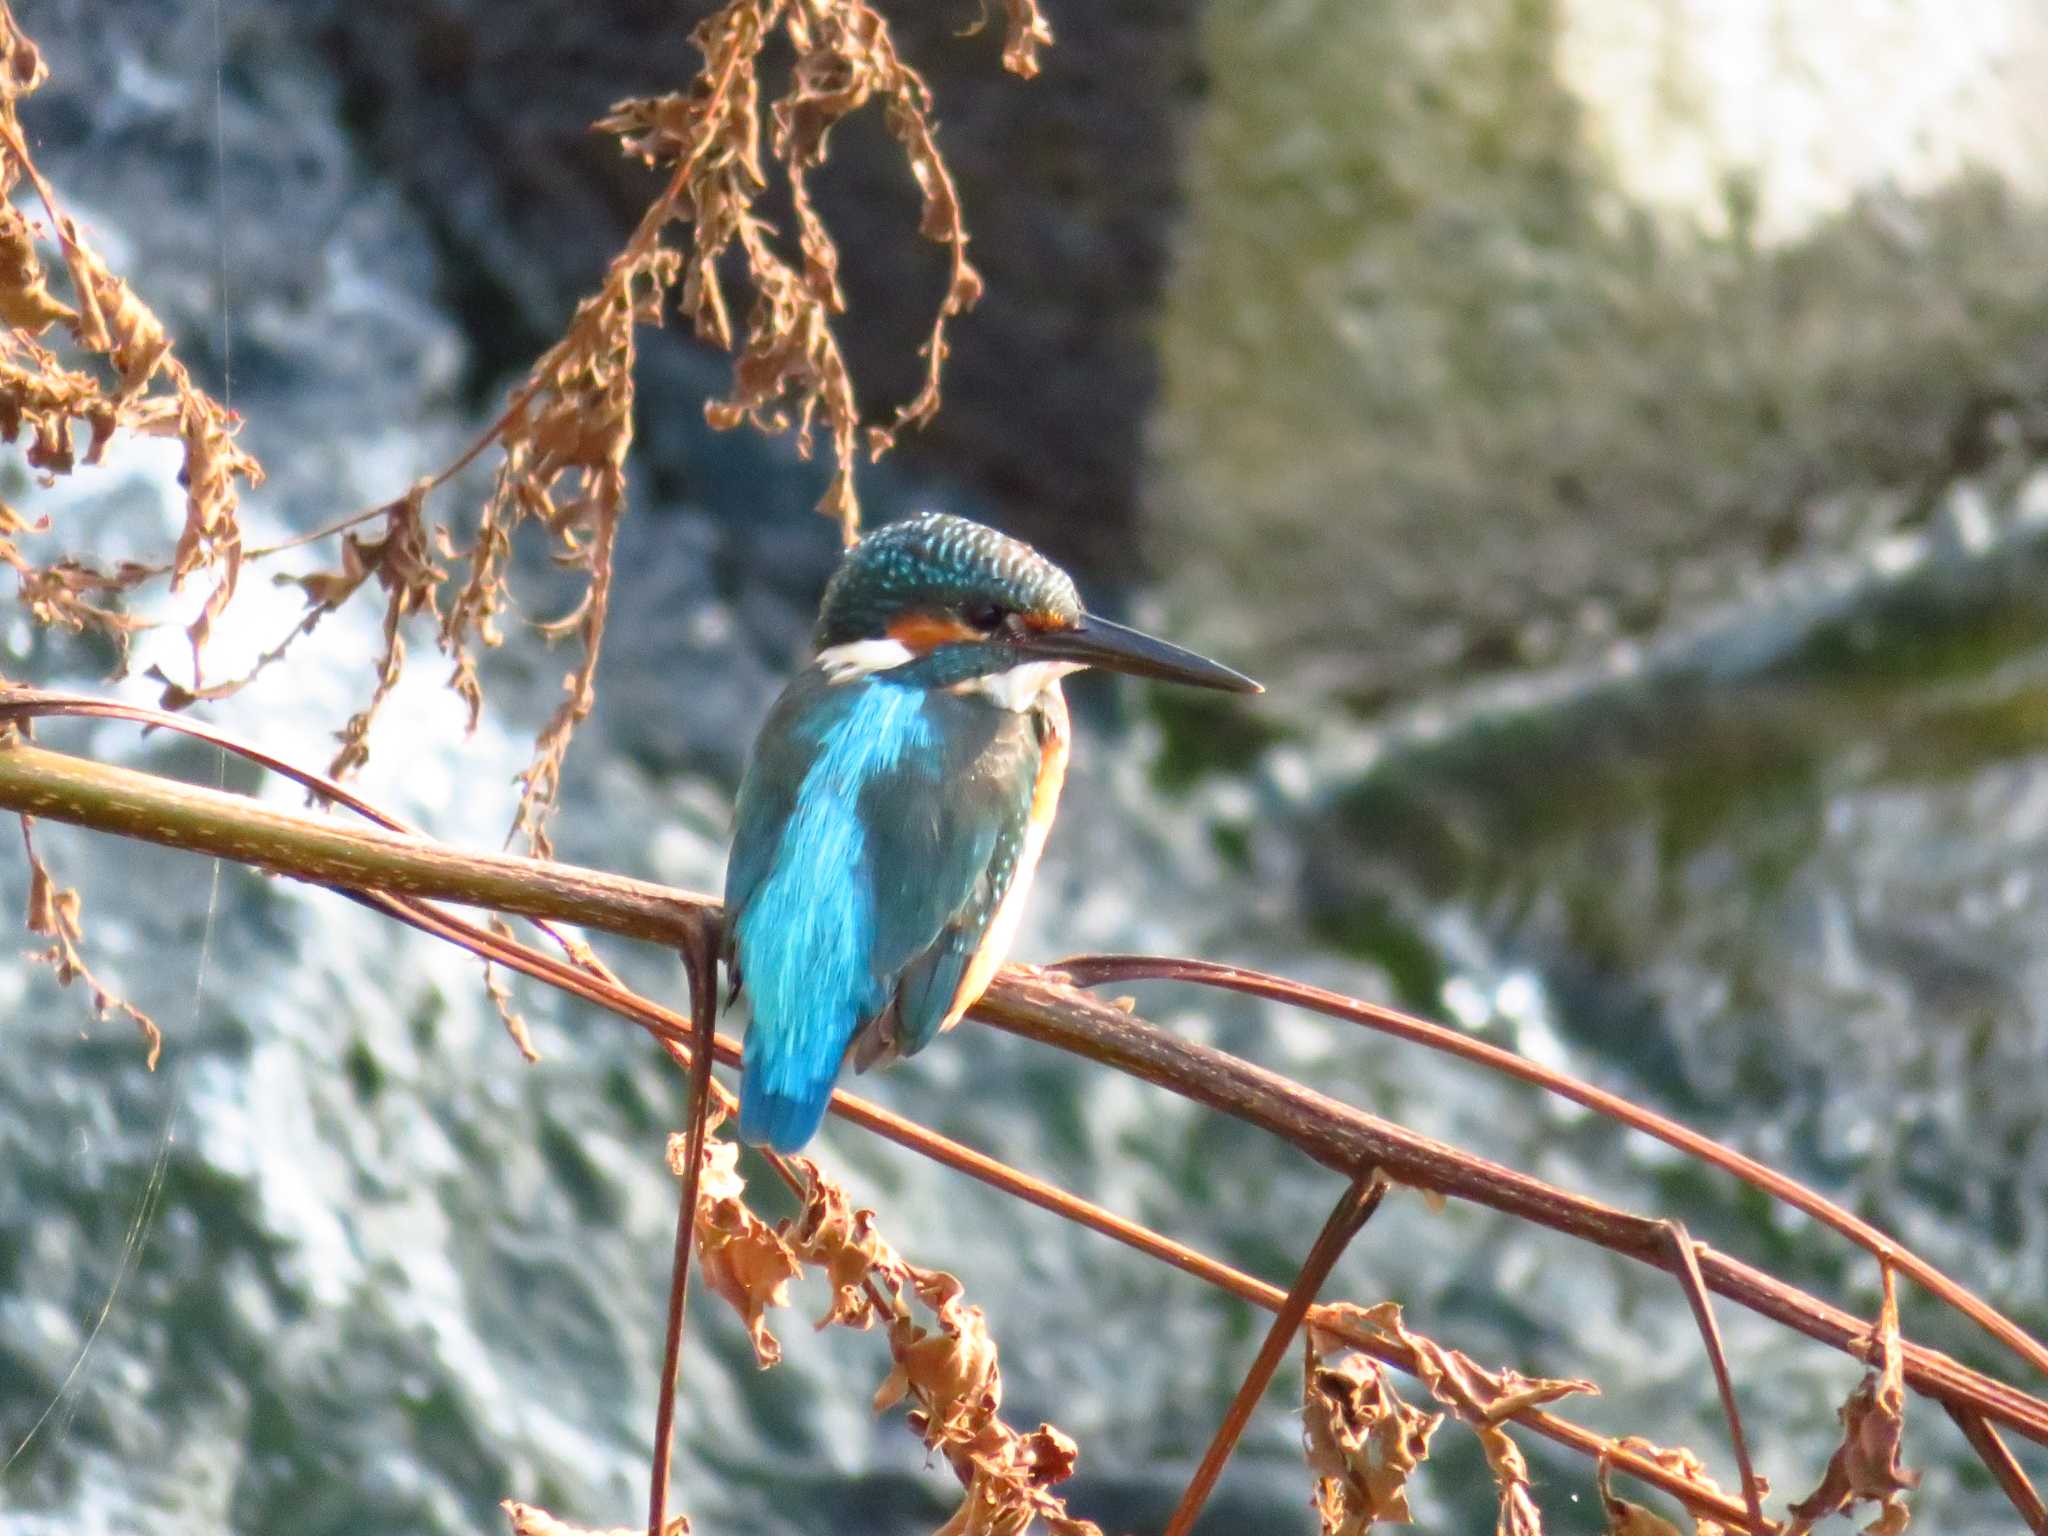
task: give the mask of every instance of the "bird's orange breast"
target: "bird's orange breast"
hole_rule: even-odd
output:
[[[977,1002],[1005,960],[1014,938],[1057,807],[1067,768],[1069,753],[1069,718],[1062,692],[1056,683],[1046,689],[1038,716],[1041,752],[1028,821],[1015,875],[992,917],[982,945],[967,966],[955,998],[940,1026],[942,1031],[952,1028],[967,1009]]]

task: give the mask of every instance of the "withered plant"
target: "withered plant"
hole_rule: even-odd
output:
[[[1020,1429],[1003,1418],[1000,1358],[986,1319],[951,1274],[911,1264],[884,1238],[880,1220],[807,1157],[769,1159],[800,1213],[775,1224],[756,1213],[721,1125],[730,1100],[710,1068],[739,1054],[715,1029],[718,909],[709,898],[550,862],[546,832],[570,739],[594,701],[619,520],[626,513],[638,331],[680,311],[702,337],[734,354],[731,393],[707,407],[712,423],[828,440],[834,468],[821,510],[856,534],[855,467],[938,409],[947,330],[981,292],[929,91],[866,0],[725,0],[695,30],[703,68],[682,92],[618,104],[596,125],[655,171],[660,187],[603,278],[474,445],[387,502],[270,549],[244,551],[235,512],[261,471],[234,443],[235,418],[191,382],[160,322],[95,252],[30,159],[17,111],[45,74],[39,55],[0,0],[0,188],[32,187],[39,215],[0,210],[0,429],[44,479],[89,468],[121,432],[174,437],[182,449],[186,525],[162,561],[103,567],[73,552],[37,563],[27,541],[54,531],[32,509],[0,508],[0,550],[37,622],[106,635],[123,657],[150,583],[213,582],[190,632],[190,679],[159,678],[164,709],[11,685],[0,691],[0,808],[20,814],[31,872],[29,922],[62,980],[83,980],[99,1011],[126,1007],[85,968],[80,901],[36,857],[32,814],[224,858],[311,882],[639,1025],[691,1076],[693,1113],[668,1150],[682,1187],[648,1522],[650,1536],[689,1528],[668,1513],[670,1429],[690,1267],[743,1320],[762,1369],[781,1359],[772,1323],[798,1275],[823,1275],[831,1301],[818,1326],[881,1331],[891,1361],[874,1406],[904,1419],[963,1489],[942,1536],[1096,1532],[1054,1492],[1075,1468],[1076,1444],[1050,1424]],[[1532,1434],[1586,1456],[1610,1533],[1655,1536],[1678,1527],[1615,1490],[1626,1477],[1672,1497],[1701,1532],[1799,1533],[1834,1512],[1872,1505],[1876,1533],[1904,1530],[1913,1475],[1898,1458],[1908,1400],[1940,1404],[2032,1530],[2048,1532],[2048,1513],[2004,1440],[2011,1433],[2048,1447],[2048,1400],[1904,1338],[1895,1296],[1902,1277],[1971,1319],[2014,1360],[2048,1372],[2048,1347],[1894,1240],[1786,1176],[1620,1097],[1430,1022],[1260,973],[1192,960],[1100,955],[1002,975],[971,1017],[1134,1076],[1265,1129],[1346,1182],[1322,1234],[1287,1287],[1259,1279],[845,1092],[831,1106],[839,1117],[1273,1313],[1275,1321],[1168,1528],[1188,1531],[1281,1360],[1301,1339],[1306,1493],[1331,1536],[1409,1519],[1409,1488],[1451,1422],[1476,1438],[1498,1490],[1498,1531],[1519,1536],[1541,1529],[1522,1444]],[[1428,1138],[1225,1054],[1171,1036],[1089,989],[1140,977],[1247,993],[1436,1050],[1539,1086],[1664,1143],[1811,1219],[1869,1255],[1884,1283],[1880,1316],[1865,1320],[1692,1238],[1676,1223],[1610,1206]],[[1398,1303],[1320,1302],[1326,1276],[1392,1184],[1481,1204],[1668,1273],[1694,1309],[1737,1472],[1731,1493],[1694,1450],[1599,1434],[1557,1411],[1596,1386],[1486,1366],[1411,1327]],[[432,634],[473,725],[486,705],[480,655],[502,641],[519,531],[527,524],[584,582],[580,602],[545,628],[578,644],[561,705],[539,734],[513,824],[538,857],[457,851],[378,811],[341,781],[367,759],[376,711],[401,675],[415,626]],[[844,307],[833,238],[808,189],[836,122],[876,106],[924,198],[919,234],[948,248],[952,276],[925,343],[926,373],[915,397],[873,418],[861,410],[832,326]],[[1765,1513],[1712,1308],[1716,1296],[1866,1362],[1868,1375],[1843,1407],[1841,1447],[1782,1522]],[[178,713],[249,685],[373,582],[383,595],[383,646],[363,709],[347,721],[328,774],[296,766]],[[300,812],[50,751],[26,739],[31,721],[50,715],[99,715],[182,732],[235,752],[306,787],[324,810]],[[207,682],[204,650],[245,563],[333,541],[330,567],[292,575],[305,612],[246,676]],[[687,1016],[631,992],[560,921],[677,948],[691,985]],[[1034,0],[1005,0],[1004,64],[1028,77],[1052,35]],[[428,499],[485,453],[497,454],[496,479],[474,515],[431,520]],[[508,1499],[510,1528],[523,1536],[580,1536],[554,1514]],[[794,61],[785,91],[766,101],[761,52],[779,34]],[[760,209],[773,174],[782,177],[795,227],[779,230]],[[552,948],[517,939],[506,917],[531,920]],[[509,1027],[530,1055],[502,987],[493,986]],[[153,1063],[162,1042],[135,1009]]]

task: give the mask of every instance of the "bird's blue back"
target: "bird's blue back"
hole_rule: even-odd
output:
[[[892,1009],[890,1047],[908,1054],[935,1033],[1009,877],[998,850],[1014,844],[1028,818],[1039,745],[1027,718],[987,703],[876,676],[835,684],[813,667],[791,684],[764,727],[742,786],[726,891],[730,955],[753,1005],[746,1042],[740,1128],[745,1139],[793,1150],[814,1135],[850,1041]]]

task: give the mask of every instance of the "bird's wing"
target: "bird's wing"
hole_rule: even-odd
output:
[[[812,1135],[852,1036],[890,1006],[900,978],[971,902],[1011,819],[1029,808],[1011,809],[1003,743],[1017,734],[1017,717],[980,705],[876,680],[831,685],[808,673],[787,690],[760,736],[741,791],[736,834],[727,877],[728,948],[754,1007],[746,1042],[741,1129],[747,1138],[793,1149]]]
[[[852,1050],[857,1071],[889,1056],[909,1056],[926,1046],[958,1011],[963,985],[1020,881],[1028,878],[1038,850],[1028,834],[1048,742],[1036,716],[1003,712],[1000,725],[971,764],[957,765],[944,811],[931,831],[922,825],[907,827],[904,845],[890,850],[891,864],[878,867],[878,876],[916,884],[924,867],[942,872],[900,937],[914,951],[895,969],[900,978],[890,1005],[864,1024]],[[889,905],[908,912],[912,906],[900,891]]]

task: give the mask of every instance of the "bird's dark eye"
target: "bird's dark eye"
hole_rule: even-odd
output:
[[[965,622],[972,627],[985,633],[992,633],[1001,627],[1007,615],[1007,610],[997,602],[984,598],[973,598],[963,604],[961,612]]]

